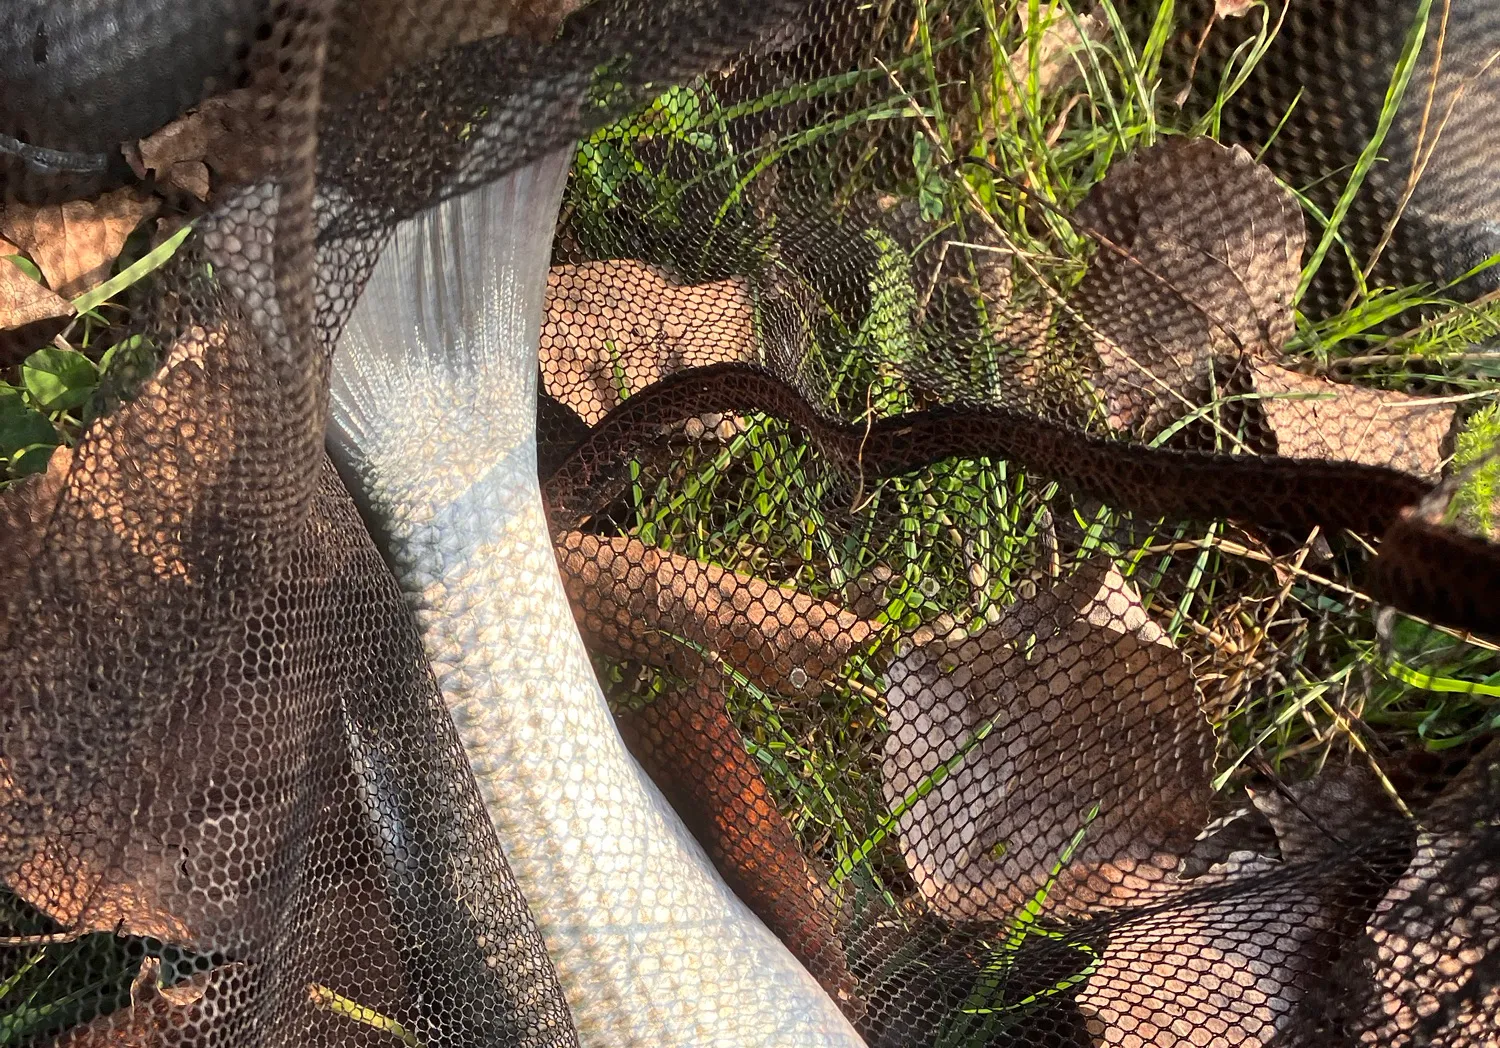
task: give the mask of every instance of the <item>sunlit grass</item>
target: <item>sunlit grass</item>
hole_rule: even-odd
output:
[[[1371,602],[1354,581],[1366,548],[1344,536],[1313,536],[1289,553],[1223,523],[1163,527],[1080,501],[1002,461],[951,462],[854,490],[774,420],[751,416],[727,442],[687,449],[669,471],[639,475],[631,496],[634,532],[647,541],[845,602],[878,587],[880,633],[815,702],[732,686],[729,703],[802,842],[836,871],[864,862],[872,884],[900,879],[901,862],[891,850],[876,747],[883,727],[883,668],[896,637],[921,625],[978,630],[1001,609],[1092,557],[1107,556],[1136,588],[1150,614],[1193,661],[1221,744],[1220,786],[1232,790],[1253,767],[1300,778],[1343,749],[1377,764],[1387,744],[1452,745],[1490,724],[1492,651],[1451,638],[1418,662],[1455,658],[1466,670],[1426,669],[1414,677],[1375,635]],[[1041,335],[1050,336],[1093,248],[1064,218],[1120,158],[1169,134],[1216,133],[1224,104],[1243,84],[1279,26],[1271,9],[1258,4],[1247,16],[1254,30],[1225,69],[1215,96],[1190,123],[1172,97],[1162,68],[1175,5],[1129,19],[1107,1],[1085,16],[1068,3],[917,2],[882,6],[885,50],[860,71],[723,107],[711,81],[674,92],[679,117],[649,121],[642,157],[692,156],[683,179],[651,182],[686,243],[703,240],[685,204],[705,193],[718,248],[798,284],[815,303],[800,368],[829,409],[853,418],[894,413],[917,404],[907,364],[936,366],[925,378],[967,397],[1004,396],[999,384],[1018,359],[1011,320],[1051,307]],[[1004,256],[1012,283],[1005,303],[971,295],[981,327],[961,368],[945,359],[948,332],[926,314],[937,279],[883,234],[874,234],[863,316],[838,308],[756,236],[748,202],[755,176],[772,156],[791,172],[824,172],[839,204],[879,192],[912,199],[927,223],[927,238],[991,246],[954,258],[973,288],[993,255]],[[1496,302],[1457,304],[1441,289],[1361,286],[1346,310],[1315,325],[1302,318],[1286,354],[1300,366],[1386,388],[1489,397],[1495,389],[1493,367],[1471,350],[1500,327]],[[857,97],[859,121],[798,124],[743,156],[734,154],[726,114],[842,97]],[[1321,215],[1302,193],[1311,244],[1303,285],[1321,264],[1355,266],[1338,234],[1379,146],[1377,140],[1349,173],[1331,215]],[[1048,43],[1065,23],[1075,29],[1070,78],[1047,70]],[[586,181],[570,197],[577,219],[608,226],[612,204],[590,195]],[[1410,40],[1379,127],[1386,128],[1412,70]],[[621,154],[637,156],[629,123],[604,135]],[[1217,421],[1227,396],[1200,409],[1234,448],[1234,435]],[[1421,314],[1421,326],[1393,334],[1392,321]],[[675,259],[664,258],[691,279],[696,259]],[[586,145],[578,170],[599,166]],[[1430,680],[1471,682],[1433,691]]]

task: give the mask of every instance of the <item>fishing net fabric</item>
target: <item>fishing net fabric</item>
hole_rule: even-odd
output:
[[[1483,729],[1440,751],[1380,739],[1356,722],[1372,669],[1346,667],[1353,651],[1396,651],[1411,689],[1442,676],[1457,650],[1482,668],[1500,631],[1485,459],[1442,475],[1463,420],[1451,398],[1313,374],[1317,328],[1356,286],[1349,266],[1325,265],[1300,300],[1303,264],[1326,240],[1287,186],[1311,183],[1309,210],[1341,208],[1332,174],[1362,169],[1343,250],[1383,281],[1457,280],[1492,252],[1496,173],[1487,159],[1500,35],[1479,4],[1434,5],[1396,118],[1379,117],[1418,4],[1339,5],[1325,26],[1297,5],[1221,121],[1219,137],[1119,135],[1107,173],[1060,189],[999,143],[1106,124],[1087,92],[1140,74],[1096,62],[1106,36],[1157,42],[1188,127],[1276,5],[1238,21],[1190,3],[1163,36],[1151,10],[1067,16],[1067,54],[1089,70],[1050,129],[1025,110],[1054,38],[1017,35],[1034,6],[764,2],[120,3],[50,3],[6,12],[0,130],[7,207],[91,195],[136,177],[116,150],[216,97],[236,97],[241,147],[179,251],[139,289],[100,411],[75,444],[0,497],[8,546],[0,595],[0,877],[8,891],[0,1002],[9,1030],[66,1044],[635,1044],[642,1031],[586,1025],[547,940],[553,922],[512,876],[522,842],[497,835],[413,613],[424,609],[323,452],[332,352],[396,225],[573,147],[538,344],[537,463],[560,580],[627,746],[739,899],[782,942],[868,1045],[1475,1045],[1500,1038],[1500,756]],[[1320,708],[1339,729],[1323,763],[1272,767],[1259,744]],[[49,998],[26,979],[63,949],[75,981]],[[778,1043],[700,1027],[692,1044]],[[1384,315],[1391,338],[1428,315],[1403,306]],[[1377,129],[1395,164],[1357,163]],[[1299,680],[1306,690],[1271,723],[1270,699]],[[988,114],[976,132],[949,119],[966,105]],[[1486,272],[1454,292],[1485,295]]]

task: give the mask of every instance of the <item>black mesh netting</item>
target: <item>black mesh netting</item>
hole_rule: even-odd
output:
[[[1045,4],[983,0],[8,0],[0,20],[0,433],[0,1043],[91,1045],[1087,1046],[1490,1045],[1500,1040],[1500,648],[1496,381],[1500,20],[1487,0]]]

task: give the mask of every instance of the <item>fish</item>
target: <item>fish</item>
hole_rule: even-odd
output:
[[[573,151],[564,148],[403,220],[387,240],[337,345],[332,368],[328,449],[404,593],[506,858],[535,916],[585,1047],[856,1048],[864,1043],[838,1006],[788,950],[720,878],[703,849],[624,746],[578,631],[556,564],[538,479],[535,419],[539,343],[553,232]]]

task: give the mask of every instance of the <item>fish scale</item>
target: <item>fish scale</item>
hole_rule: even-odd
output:
[[[508,860],[541,928],[584,1044],[602,1046],[859,1046],[861,1039],[815,980],[719,877],[704,852],[625,748],[588,659],[557,570],[537,477],[534,425],[538,342],[552,231],[569,156],[561,153],[407,221],[392,236],[344,333],[334,367],[330,447],[412,605],[429,658]]]

